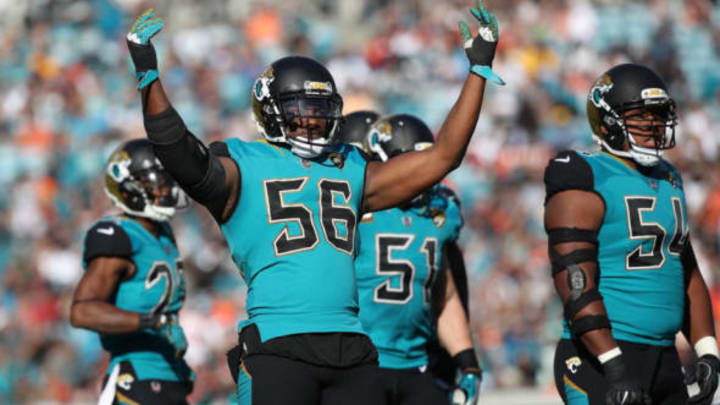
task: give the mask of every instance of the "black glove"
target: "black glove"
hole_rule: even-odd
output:
[[[150,313],[146,314],[141,314],[138,328],[139,330],[146,329],[158,329],[167,324],[169,320],[167,315],[163,313]]]
[[[686,383],[689,385],[697,384],[699,391],[686,400],[688,405],[711,405],[713,397],[718,386],[718,375],[720,372],[720,359],[710,354],[706,354],[689,366],[686,375]]]
[[[471,14],[479,21],[480,27],[478,30],[478,35],[474,37],[468,25],[462,21],[459,22],[459,26],[465,51],[471,65],[471,72],[499,85],[504,85],[505,83],[491,68],[495,53],[498,41],[498,23],[494,14],[487,11],[482,0],[478,0],[477,4],[477,8],[471,8]]]
[[[610,387],[606,395],[606,405],[651,405],[651,399],[638,385],[628,380],[626,375],[625,368],[622,356],[618,356],[602,364],[605,377],[608,382]]]
[[[135,22],[126,36],[127,43],[134,66],[138,83],[138,90],[140,90],[159,78],[157,67],[157,59],[155,51],[150,39],[160,31],[164,25],[163,21],[159,18],[153,16],[153,10],[148,8]]]

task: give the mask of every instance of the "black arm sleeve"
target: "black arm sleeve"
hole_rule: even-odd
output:
[[[561,151],[551,160],[545,170],[544,176],[544,180],[546,188],[546,193],[545,204],[555,194],[562,191],[573,190],[594,191],[594,177],[592,169],[587,161],[574,151]]]
[[[164,166],[188,195],[208,208],[213,215],[219,218],[227,200],[229,192],[225,186],[225,170],[217,156],[209,152],[208,148],[191,133],[186,128],[181,118],[171,106],[169,109],[159,114],[145,116],[145,127],[148,137],[154,148],[155,153]]]
[[[122,227],[110,221],[102,221],[95,224],[86,234],[84,244],[83,260],[86,266],[96,257],[119,257],[131,259],[133,252],[132,245],[129,237]]]
[[[446,245],[445,258],[448,262],[450,267],[454,283],[467,317],[469,318],[469,297],[467,273],[462,252],[456,242],[448,242]]]

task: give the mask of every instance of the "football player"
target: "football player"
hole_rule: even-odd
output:
[[[459,389],[456,385],[457,370],[456,363],[439,341],[436,328],[434,328],[434,334],[426,346],[428,361],[428,370],[435,378],[437,383],[445,390]],[[380,116],[377,112],[368,110],[361,110],[344,115],[344,121],[339,141],[356,146],[368,154],[370,159],[380,159],[377,155],[371,152],[367,143],[368,134],[372,126]],[[468,293],[467,277],[464,260],[457,244],[448,242],[445,246],[446,252],[442,260],[448,260],[447,267],[450,272],[467,319],[469,320]],[[442,275],[438,281],[433,284],[432,293],[433,298],[431,312],[435,323],[444,306],[445,296],[445,279]]]
[[[124,143],[112,153],[105,167],[105,192],[123,214],[104,218],[97,222],[88,230],[84,241],[83,264],[86,270],[75,291],[71,311],[71,325],[99,332],[102,347],[111,355],[99,404],[187,404],[185,398],[191,392],[194,375],[183,358],[188,344],[177,318],[185,297],[181,258],[178,252],[169,221],[173,216],[182,196],[180,189],[155,156],[150,142],[144,138]]]
[[[663,159],[663,152],[675,146],[676,107],[662,79],[648,67],[635,64],[621,64],[605,72],[591,87],[587,102],[587,112],[593,135],[602,147],[597,153],[563,151],[551,160],[545,172],[546,196],[545,222],[555,287],[564,304],[564,332],[556,350],[555,361],[556,386],[567,404],[684,404],[688,395],[674,343],[676,332],[682,331],[694,347],[699,359],[689,370],[688,377],[696,383],[688,403],[709,404],[717,385],[720,364],[708,291],[699,270],[688,234],[687,212],[681,176],[677,169]]]
[[[486,80],[502,83],[491,67],[497,43],[497,21],[482,6],[473,12],[481,21],[480,35],[473,37],[464,23],[465,49],[472,66],[460,95],[447,118],[433,147],[384,162],[367,162],[355,146],[333,143],[341,122],[342,100],[326,67],[312,59],[299,56],[284,57],[272,63],[256,81],[251,91],[253,116],[264,140],[246,143],[235,137],[207,148],[187,128],[170,103],[158,78],[157,59],[150,40],[164,25],[150,10],[137,19],[126,37],[141,91],[146,130],[160,160],[186,192],[209,210],[219,224],[234,259],[248,285],[247,309],[250,318],[239,325],[240,343],[230,357],[241,361],[230,369],[237,374],[239,403],[348,404],[384,404],[383,391],[375,384],[377,354],[369,338],[364,333],[358,317],[357,292],[354,273],[355,233],[360,213],[389,208],[415,196],[432,185],[460,164],[480,111]]]
[[[455,244],[462,222],[459,205],[454,193],[446,187],[438,184],[398,207],[363,215],[358,229],[360,248],[355,264],[360,306],[360,319],[365,330],[370,336],[378,351],[381,378],[391,404],[414,405],[447,403],[448,399],[428,369],[427,346],[434,337],[432,302],[438,299],[442,304],[437,321],[437,334],[441,343],[454,358],[460,377],[458,387],[451,395],[453,404],[475,404],[482,375],[472,344],[467,318],[455,286],[450,268],[443,266],[451,262],[462,262],[462,256],[449,259],[448,255],[460,253]],[[375,157],[384,162],[401,154],[424,150],[433,145],[433,137],[430,129],[418,118],[404,113],[382,118],[374,124],[369,132],[366,144]],[[445,287],[440,297],[433,297],[431,291],[439,278]]]

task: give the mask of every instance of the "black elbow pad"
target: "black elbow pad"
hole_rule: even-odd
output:
[[[154,115],[145,116],[144,123],[145,129],[149,140],[156,146],[171,145],[177,143],[184,137],[186,130],[184,123],[178,113],[171,107],[161,113]]]

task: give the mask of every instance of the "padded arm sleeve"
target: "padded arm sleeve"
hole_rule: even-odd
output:
[[[587,161],[575,151],[561,151],[549,163],[544,174],[544,180],[546,188],[546,203],[555,194],[562,191],[571,190],[594,191],[594,178],[592,169]]]
[[[216,156],[209,152],[208,148],[191,133],[186,128],[181,118],[171,106],[168,110],[156,115],[149,115],[145,117],[145,126],[148,137],[154,147],[155,153],[164,166],[188,195],[203,205],[224,207],[228,192],[225,188],[225,171],[222,164]]]
[[[110,221],[102,221],[95,224],[86,234],[84,242],[83,259],[83,263],[85,267],[96,257],[114,257],[131,258],[133,253],[132,245],[129,237],[122,227]]]

